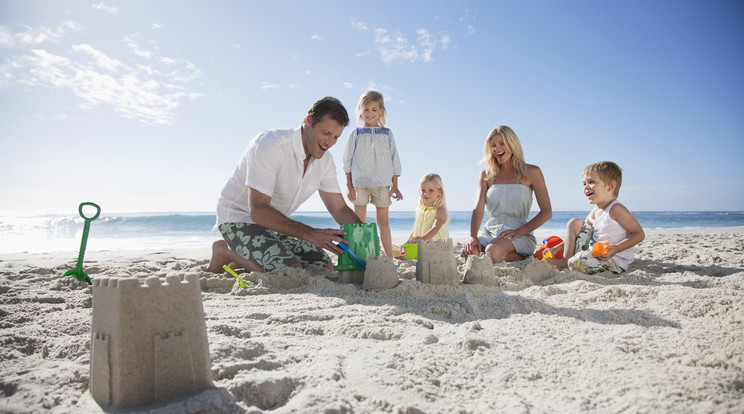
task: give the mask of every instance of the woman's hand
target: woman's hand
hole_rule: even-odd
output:
[[[513,230],[509,229],[511,230],[506,230],[499,234],[498,238],[502,238],[510,240],[512,240],[516,239],[520,237],[517,232],[516,230]]]
[[[478,239],[474,237],[471,237],[470,241],[467,242],[463,247],[462,253],[465,258],[471,255],[480,255],[484,251],[482,245]]]

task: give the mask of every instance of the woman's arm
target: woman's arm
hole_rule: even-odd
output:
[[[466,257],[473,254],[478,255],[485,250],[477,237],[484,214],[486,194],[488,188],[488,184],[485,180],[485,171],[481,171],[479,176],[478,189],[475,206],[472,212],[470,228],[470,239],[463,248],[463,255]]]

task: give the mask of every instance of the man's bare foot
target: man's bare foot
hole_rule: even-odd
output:
[[[231,251],[227,244],[224,240],[218,240],[213,243],[212,248],[212,256],[209,264],[205,271],[221,274],[225,272],[223,266],[230,263],[231,259]]]
[[[568,263],[566,258],[559,259],[549,258],[545,260],[545,261],[554,266],[559,270],[563,270],[568,268]]]

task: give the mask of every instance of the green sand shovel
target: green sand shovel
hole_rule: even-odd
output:
[[[238,274],[231,268],[227,265],[224,265],[223,268],[225,270],[233,276],[238,280],[238,283],[241,288],[246,289],[250,288]]]
[[[77,263],[75,269],[68,270],[62,277],[65,277],[71,275],[75,276],[77,279],[86,281],[90,286],[92,283],[90,277],[83,271],[82,267],[87,241],[90,226],[90,222],[98,218],[100,214],[100,208],[97,204],[90,202],[84,202],[79,205],[79,214],[84,220],[84,226],[80,250]],[[92,206],[97,210],[94,216],[90,218],[86,217],[83,211],[83,207],[87,205]]]

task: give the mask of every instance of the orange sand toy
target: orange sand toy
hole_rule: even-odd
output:
[[[550,236],[544,240],[542,245],[538,248],[534,254],[534,256],[540,260],[544,260],[552,257],[552,254],[546,256],[546,249],[554,247],[562,242],[562,238],[555,236]],[[563,252],[561,251],[555,254],[555,259],[561,259],[563,256]]]
[[[610,244],[606,242],[602,242],[604,243],[595,243],[592,249],[592,252],[595,257],[599,257],[608,253],[607,246]]]

